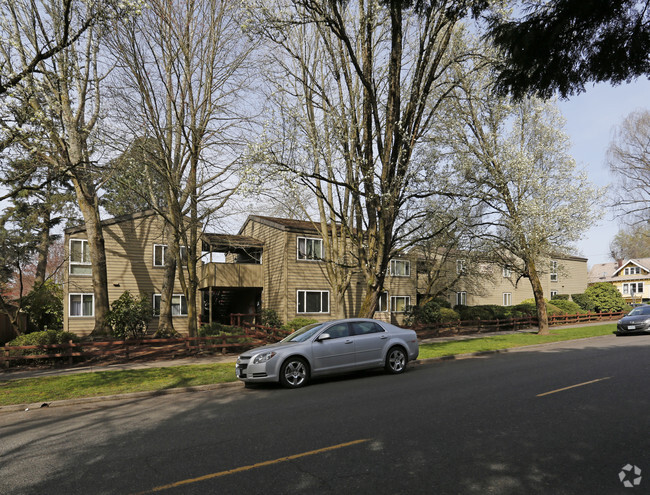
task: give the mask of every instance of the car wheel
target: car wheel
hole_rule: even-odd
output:
[[[283,363],[280,372],[280,382],[283,387],[288,388],[298,388],[304,386],[308,380],[308,365],[302,358],[292,357]]]
[[[388,351],[386,359],[385,368],[389,373],[396,374],[402,373],[406,370],[407,358],[406,353],[403,348],[395,346],[397,347],[393,347]]]

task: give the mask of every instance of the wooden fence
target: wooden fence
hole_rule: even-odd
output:
[[[247,325],[243,334],[237,335],[194,337],[185,337],[166,339],[133,339],[127,340],[75,342],[71,341],[61,344],[18,346],[8,346],[0,347],[0,365],[8,368],[12,362],[20,362],[38,360],[58,360],[72,364],[76,358],[86,360],[114,358],[119,360],[146,359],[158,357],[173,357],[194,355],[204,352],[218,352],[239,351],[277,341],[286,336],[286,332],[257,325]]]
[[[488,320],[460,320],[449,322],[423,326],[414,327],[417,333],[419,338],[430,338],[445,334],[480,333],[485,333],[503,331],[516,331],[538,325],[538,320],[536,316],[528,316],[530,317]],[[555,326],[582,323],[614,320],[620,318],[626,314],[625,312],[612,312],[608,313],[596,313],[549,315],[549,326]]]

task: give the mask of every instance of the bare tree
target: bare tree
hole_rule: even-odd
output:
[[[143,143],[140,153],[145,163],[136,165],[151,175],[146,179],[149,204],[164,217],[168,230],[168,244],[165,282],[162,289],[159,333],[172,333],[171,302],[175,277],[178,272],[187,300],[190,335],[195,335],[197,326],[196,297],[198,285],[197,263],[201,255],[200,232],[209,217],[222,207],[237,188],[235,173],[241,141],[240,126],[245,117],[242,103],[246,84],[245,64],[252,45],[241,35],[237,6],[226,0],[200,0],[185,2],[153,0],[137,19],[118,25],[112,42],[119,66],[114,81],[120,120],[128,130],[125,143]],[[181,246],[186,248],[187,257],[181,260]],[[155,188],[162,181],[164,191]],[[165,201],[159,200],[162,192]]]
[[[38,162],[46,163],[59,175],[64,175],[71,181],[85,222],[91,261],[95,303],[95,335],[109,331],[104,318],[109,308],[104,244],[97,194],[100,174],[93,158],[92,135],[100,117],[100,85],[103,75],[98,53],[103,32],[102,24],[87,21],[108,17],[112,2],[96,2],[47,0],[42,2],[25,2],[13,3],[8,10],[8,22],[3,29],[9,39],[9,45],[2,53],[2,64],[21,76],[2,100],[2,113],[0,123],[3,134],[2,143],[14,145],[16,153],[31,154]],[[59,47],[46,58],[36,56],[37,62],[33,66],[35,54],[43,53],[43,47]],[[118,7],[109,15],[121,15]],[[70,32],[77,33],[70,39]]]
[[[422,165],[413,159],[414,151],[437,117],[440,105],[455,83],[450,77],[450,68],[471,56],[458,39],[459,22],[474,8],[483,8],[487,2],[405,2],[288,0],[273,8],[263,1],[250,0],[247,4],[251,19],[246,24],[269,43],[272,66],[270,81],[276,81],[269,99],[278,118],[267,126],[257,149],[258,161],[299,181],[312,192],[316,200],[311,210],[316,213],[324,241],[330,236],[326,226],[338,223],[344,235],[351,239],[351,259],[365,279],[366,290],[359,316],[373,316],[390,259],[413,243],[426,211],[416,207],[421,200],[434,194],[421,175]],[[345,290],[345,281],[330,273],[330,279],[341,283],[339,290]],[[327,266],[334,267],[338,261],[330,251]]]

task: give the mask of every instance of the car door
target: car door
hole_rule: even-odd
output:
[[[312,344],[312,353],[313,357],[312,372],[313,375],[341,372],[353,369],[355,366],[355,358],[354,343],[351,337],[351,330],[348,323],[337,323],[324,329],[321,335],[325,334],[329,334],[329,338],[322,340],[317,338]]]
[[[388,333],[378,324],[371,321],[360,321],[351,323],[356,359],[356,367],[361,368],[369,368],[378,366],[383,364],[383,351],[388,339]]]

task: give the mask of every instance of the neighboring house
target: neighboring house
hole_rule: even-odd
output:
[[[650,258],[642,258],[640,259],[619,260],[615,262],[597,264],[592,267],[589,273],[589,284],[600,282],[605,282],[612,283],[619,291],[627,303],[638,303],[650,301]]]
[[[275,310],[284,323],[300,316],[322,321],[333,318],[356,316],[364,297],[365,285],[359,273],[353,273],[348,288],[342,297],[337,298],[328,280],[323,241],[316,226],[312,222],[252,215],[247,218],[237,235],[202,233],[201,238],[201,259],[198,267],[200,295],[197,299],[197,313],[203,323],[214,322],[230,323],[230,314],[251,315],[265,309]],[[102,222],[106,249],[109,301],[115,301],[125,290],[150,298],[154,314],[148,331],[155,331],[158,321],[166,251],[166,227],[163,219],[151,210],[112,219]],[[66,261],[64,292],[64,329],[82,335],[90,334],[94,325],[94,297],[92,287],[90,259],[84,226],[65,230]],[[417,304],[421,288],[418,257],[408,253],[390,261],[375,318],[400,323],[408,306]],[[514,287],[512,276],[505,277],[505,271],[503,279],[494,284],[489,297],[479,297],[471,287],[450,295],[451,304],[514,304],[533,295],[526,281],[520,281],[518,289]],[[586,285],[586,260],[581,258],[564,258],[554,262],[555,269],[545,283],[545,294],[583,292]],[[172,303],[173,324],[176,330],[183,334],[187,332],[187,303],[177,276]],[[458,260],[456,269],[463,270],[462,260]]]

